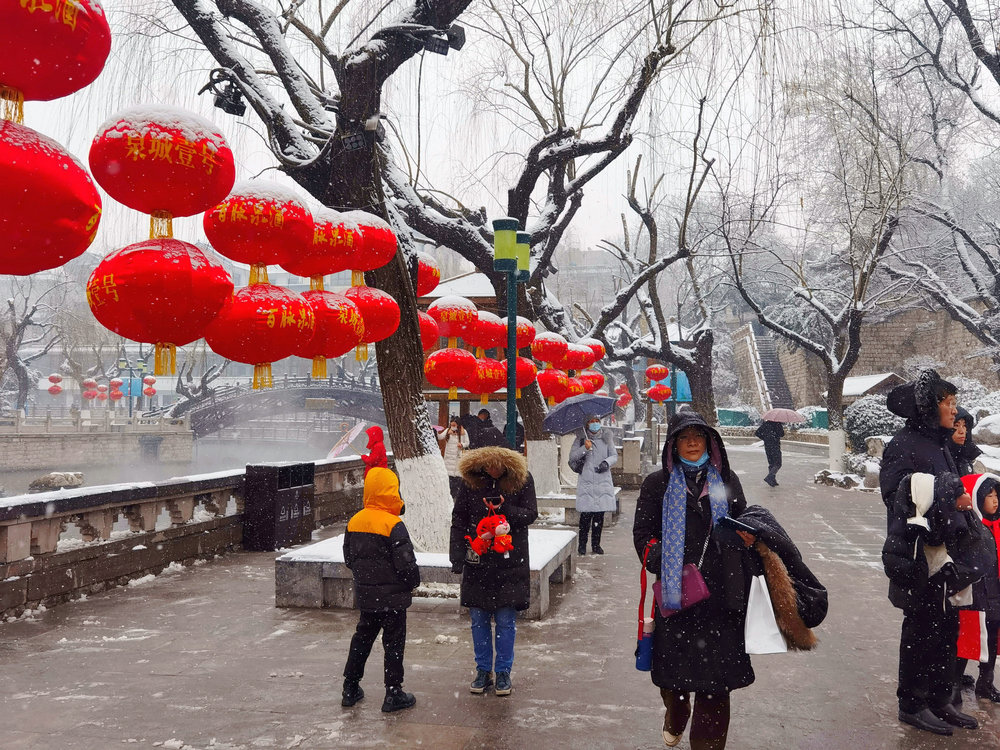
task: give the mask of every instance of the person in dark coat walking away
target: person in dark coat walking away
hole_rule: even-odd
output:
[[[756,431],[755,436],[762,440],[764,444],[766,458],[768,465],[768,473],[763,481],[773,487],[778,486],[776,475],[782,464],[782,455],[780,441],[785,434],[782,424],[774,421],[764,421]]]
[[[382,428],[376,425],[374,425],[366,430],[369,439],[366,447],[369,451],[369,454],[361,457],[366,466],[365,473],[365,477],[373,467],[388,468],[387,458],[387,454],[384,443],[384,434]]]
[[[469,692],[482,695],[495,682],[495,695],[504,696],[512,692],[511,676],[516,632],[516,613],[528,608],[530,600],[530,584],[528,528],[538,517],[534,482],[524,456],[506,447],[506,442],[501,438],[493,445],[465,451],[458,464],[463,481],[454,504],[450,536],[450,559],[453,571],[462,575],[460,603],[469,609],[476,670]],[[505,552],[487,551],[480,556],[471,549],[465,538],[477,539],[479,522],[493,513],[506,516],[513,549]]]
[[[662,735],[667,746],[677,746],[692,714],[691,693],[695,693],[690,738],[692,750],[719,750],[726,745],[730,716],[730,692],[753,683],[755,676],[744,642],[744,626],[751,575],[749,552],[744,545],[753,542],[753,537],[741,539],[715,525],[722,516],[739,517],[747,505],[741,485],[731,467],[720,435],[694,410],[683,410],[670,420],[660,468],[644,479],[638,499],[633,530],[634,546],[641,561],[645,555],[647,571],[656,574],[660,596],[654,617],[651,680],[660,690],[665,712]],[[699,568],[711,595],[689,608],[680,609],[680,579],[683,565],[700,562]],[[660,606],[680,610],[664,618]]]
[[[468,432],[469,449],[474,449],[486,446],[502,445],[504,447],[509,447],[502,432],[494,425],[490,412],[483,407],[475,417],[470,414],[464,415],[461,419],[461,426]]]
[[[980,662],[978,679],[975,683],[975,697],[1000,704],[1000,693],[994,685],[995,671],[1000,623],[1000,567],[998,563],[1000,543],[1000,503],[997,498],[1000,485],[1000,476],[993,474],[966,475],[962,480],[967,491],[975,500],[974,511],[977,519],[982,525],[988,536],[988,542],[981,562],[985,568],[983,579],[973,586],[974,595],[981,601],[985,615],[987,634],[988,662]],[[965,660],[960,660],[960,678],[965,674]]]
[[[353,575],[355,596],[360,615],[344,671],[343,706],[352,706],[365,696],[360,684],[368,656],[380,629],[384,651],[384,680],[386,692],[381,711],[391,712],[412,707],[416,701],[412,694],[403,691],[403,659],[406,636],[406,610],[412,602],[412,591],[421,581],[410,537],[400,517],[405,508],[399,493],[399,480],[392,471],[381,467],[370,467],[364,482],[364,507],[349,520],[344,539],[344,558]]]
[[[948,445],[956,464],[957,471],[960,476],[965,476],[973,473],[973,464],[983,451],[975,444],[971,436],[971,432],[975,422],[974,417],[966,410],[959,406],[957,409],[951,441]]]
[[[582,433],[578,435],[570,451],[568,463],[579,476],[576,491],[576,509],[579,514],[578,554],[585,555],[588,536],[590,532],[593,553],[604,555],[601,540],[605,514],[616,509],[616,496],[610,468],[617,463],[617,450],[609,429],[602,426],[600,418],[592,417],[586,424]]]

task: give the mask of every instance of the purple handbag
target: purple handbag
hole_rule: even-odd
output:
[[[711,533],[710,531],[706,538],[698,564],[690,563],[684,565],[682,569],[681,586],[681,609],[686,609],[710,597],[710,592],[699,569],[706,553]],[[653,587],[655,603],[664,619],[681,610],[663,608],[662,581],[658,581]]]

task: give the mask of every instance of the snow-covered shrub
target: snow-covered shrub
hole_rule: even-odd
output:
[[[987,415],[1000,414],[1000,391],[993,391],[986,394],[974,401],[966,403],[962,401],[958,402],[978,420]]]
[[[987,394],[987,389],[980,381],[970,378],[962,376],[946,378],[956,386],[958,403],[965,408],[969,410],[969,406],[977,404],[983,400]]]
[[[866,453],[861,452],[851,453],[844,453],[843,460],[846,473],[859,475],[863,477],[865,474],[865,463],[871,459]],[[864,443],[862,443],[862,448],[864,447]]]
[[[879,395],[870,395],[859,399],[845,409],[844,415],[845,431],[854,452],[863,454],[866,450],[865,438],[875,435],[892,435],[904,426],[904,420],[890,412],[886,406],[886,397]]]

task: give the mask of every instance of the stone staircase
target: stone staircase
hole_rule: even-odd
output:
[[[781,408],[794,409],[794,403],[778,357],[774,339],[769,335],[756,334],[757,348],[761,366],[770,396],[772,408]]]

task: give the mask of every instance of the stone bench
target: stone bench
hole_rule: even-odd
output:
[[[343,534],[303,547],[278,557],[275,562],[275,604],[279,607],[332,608],[355,609],[352,573],[344,563]],[[573,576],[575,565],[576,533],[568,530],[545,530],[531,528],[529,533],[530,605],[523,617],[534,620],[543,619],[549,608],[549,583],[564,583]],[[418,552],[416,556],[422,583],[461,583],[461,575],[452,573],[448,554]]]
[[[563,509],[566,525],[579,526],[579,514],[576,508],[575,488],[563,488],[575,494],[566,493],[540,495],[536,497],[537,506],[539,510]],[[620,514],[620,487],[615,487],[616,509],[610,512],[610,523],[616,523]]]

